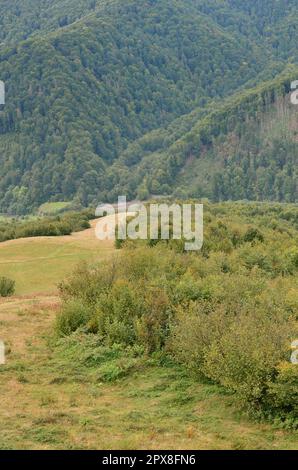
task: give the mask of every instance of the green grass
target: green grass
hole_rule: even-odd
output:
[[[94,243],[83,243],[79,240],[67,241],[61,237],[54,237],[54,238],[18,240],[0,244],[0,276],[6,276],[16,281],[16,295],[28,295],[42,292],[45,293],[53,292],[56,288],[57,283],[73,270],[78,263],[84,260],[89,261],[101,259],[103,257],[110,254],[113,249],[113,246],[97,245]]]
[[[55,215],[71,207],[72,203],[70,202],[53,202],[49,203],[45,203],[40,206],[38,210],[39,213],[45,215]]]
[[[0,215],[0,222],[9,222],[11,219],[11,217],[4,215]]]
[[[58,347],[51,349],[47,340],[51,320],[49,311],[35,308],[33,325],[31,310],[19,314],[25,341],[13,345],[14,319],[8,319],[4,326],[7,335],[12,335],[7,365],[0,369],[0,384],[2,391],[0,414],[2,429],[0,437],[0,449],[219,449],[297,449],[297,434],[276,429],[270,425],[253,423],[239,410],[232,395],[226,394],[222,388],[206,383],[200,383],[190,377],[180,368],[171,364],[160,366],[158,360],[145,360],[134,351],[123,353],[120,349],[108,350],[96,344],[94,338],[81,336],[80,340],[68,338],[61,341]],[[103,378],[103,372],[121,369],[123,374]]]
[[[0,436],[0,449],[242,449],[298,449],[298,433],[282,429],[267,423],[254,422],[241,410],[233,395],[213,384],[199,382],[185,373],[183,369],[166,361],[161,365],[160,360],[144,358],[137,347],[123,352],[119,347],[104,349],[95,337],[80,334],[54,343],[52,337],[54,319],[59,306],[59,299],[55,296],[56,283],[63,279],[81,260],[95,261],[111,255],[114,250],[113,245],[92,239],[91,230],[68,237],[41,238],[11,241],[0,244],[0,274],[16,280],[17,294],[29,297],[0,299],[0,335],[7,347],[7,364],[0,367],[0,387],[1,391],[0,412],[1,431]]]

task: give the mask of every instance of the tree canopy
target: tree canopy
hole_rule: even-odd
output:
[[[222,106],[233,94],[237,102],[247,91],[275,77],[297,61],[297,32],[294,20],[296,1],[286,0],[273,1],[205,0],[149,0],[145,3],[134,0],[110,0],[15,1],[0,0],[1,15],[0,26],[0,77],[6,84],[6,105],[0,107],[0,211],[14,214],[30,212],[46,201],[76,201],[84,205],[114,199],[119,193],[131,197],[174,193],[205,196],[217,199],[235,198],[297,200],[297,188],[295,164],[297,157],[297,139],[282,141],[275,134],[273,147],[262,148],[255,142],[254,163],[247,154],[243,138],[240,151],[235,155],[235,149],[221,161],[218,150],[221,138],[231,137],[211,113],[221,113]],[[209,169],[203,185],[191,171],[193,159]],[[249,128],[245,129],[245,110],[241,110],[241,135],[251,132],[251,140],[258,122],[249,117]],[[229,102],[220,120],[238,121],[238,112],[233,105],[230,117]],[[293,67],[287,77],[283,93],[289,92],[289,78],[297,79],[298,74]],[[199,147],[189,148],[188,141],[200,141],[207,157],[203,159]],[[255,109],[261,112],[256,93]],[[208,128],[209,118],[216,121]],[[250,166],[249,178],[246,170]]]

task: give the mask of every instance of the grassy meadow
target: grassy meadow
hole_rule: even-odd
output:
[[[7,365],[0,368],[0,385],[2,393],[0,412],[2,427],[0,438],[0,449],[184,449],[297,449],[297,434],[276,428],[268,424],[254,422],[240,410],[234,397],[218,386],[198,381],[186,374],[182,368],[169,363],[161,367],[158,360],[151,359],[134,365],[121,378],[113,380],[105,375],[104,367],[97,364],[82,365],[79,355],[86,351],[78,352],[75,344],[62,343],[56,348],[51,347],[50,331],[59,305],[55,296],[44,296],[43,298],[11,299],[2,302],[0,308],[1,335],[7,339],[10,350]],[[125,356],[115,360],[126,364]]]
[[[41,205],[38,210],[38,213],[46,215],[55,215],[61,212],[70,208],[72,203],[68,202],[53,202],[49,203],[49,202]]]
[[[93,220],[91,229],[68,236],[54,237],[40,237],[12,240],[6,242],[0,243],[0,276],[6,276],[16,281],[16,295],[29,295],[43,293],[52,293],[57,291],[57,284],[74,269],[77,264],[83,261],[95,262],[111,254],[114,251],[113,242],[99,242],[94,235],[94,226],[95,222]]]
[[[94,220],[90,229],[67,236],[25,238],[0,243],[0,275],[16,280],[15,296],[0,299],[0,337],[6,343],[7,363],[0,367],[0,386],[2,393],[0,412],[2,431],[0,435],[0,449],[298,449],[298,435],[293,412],[287,425],[250,412],[229,385],[222,385],[214,372],[215,380],[194,370],[202,354],[199,349],[200,325],[197,308],[205,309],[216,323],[211,323],[210,330],[222,328],[215,315],[225,318],[243,308],[260,310],[260,315],[266,315],[268,309],[273,320],[282,316],[292,319],[297,313],[297,273],[296,269],[297,223],[296,206],[248,207],[246,212],[239,206],[222,205],[207,207],[204,252],[197,254],[182,254],[180,245],[159,243],[151,248],[142,242],[129,243],[120,250],[115,250],[113,242],[100,242],[94,238]],[[284,382],[295,401],[295,376]],[[168,327],[164,315],[177,315],[175,322]],[[76,268],[84,260],[89,267]],[[57,284],[63,280],[62,291],[58,292]],[[205,364],[212,366],[212,353]],[[230,375],[230,383],[236,383],[235,375]],[[129,323],[137,310],[139,317]],[[240,343],[244,339],[240,330]],[[251,354],[249,347],[245,354]]]

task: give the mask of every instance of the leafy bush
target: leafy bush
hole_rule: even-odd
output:
[[[237,318],[223,334],[219,340],[211,343],[204,357],[205,362],[203,368],[207,376],[237,393],[240,398],[254,409],[261,408],[265,401],[269,385],[275,379],[277,372],[277,366],[281,360],[286,359],[293,332],[293,327],[282,314],[271,315],[264,312],[255,312]]]
[[[277,375],[275,381],[269,383],[268,393],[267,395],[266,404],[270,412],[278,416],[284,426],[292,428],[298,428],[298,369],[297,365],[294,365],[287,362],[283,362],[277,366]]]
[[[81,303],[77,301],[71,301],[64,303],[62,308],[56,319],[56,330],[61,336],[70,334],[75,331],[82,326],[86,325],[91,318],[92,314],[89,308],[85,304]]]
[[[58,236],[69,235],[73,232],[81,231],[90,228],[89,220],[94,218],[94,212],[90,210],[85,210],[80,212],[72,212],[54,217],[47,217],[34,220],[13,220],[7,223],[0,224],[0,242],[12,239],[25,238],[41,236]]]
[[[297,323],[298,295],[296,278],[297,232],[294,226],[283,217],[289,210],[278,205],[221,205],[207,205],[205,212],[205,244],[201,252],[185,253],[170,243],[158,242],[152,244],[142,241],[124,243],[123,248],[115,257],[97,266],[80,265],[72,276],[61,284],[62,310],[59,327],[61,334],[68,335],[79,328],[86,332],[92,332],[103,347],[112,349],[117,343],[122,350],[138,346],[145,354],[158,355],[166,352],[191,372],[220,384],[236,394],[239,400],[255,414],[279,418],[288,426],[294,426],[297,399],[295,371],[280,370],[280,364],[289,359],[291,342],[297,335]],[[118,363],[109,365],[103,372],[103,380],[112,380],[123,373]],[[278,221],[271,226],[267,223],[271,216]],[[253,216],[255,228],[251,229],[249,223]],[[283,225],[282,232],[275,229],[279,224]]]
[[[201,376],[205,374],[203,369],[205,357],[205,353],[213,342],[218,342],[231,321],[228,317],[223,307],[214,303],[201,301],[199,302],[192,302],[186,310],[184,306],[179,306],[176,311],[175,319],[171,328],[171,335],[167,345],[168,350],[176,360],[184,365],[195,374]]]
[[[252,228],[252,227],[248,229],[243,238],[244,241],[247,242],[255,242],[257,241],[262,242],[264,241],[264,237],[262,233],[256,228]]]
[[[267,414],[284,414],[288,416],[288,412],[294,415],[297,409],[297,393],[296,386],[297,376],[291,365],[282,369],[279,368],[280,362],[289,358],[289,346],[297,328],[294,321],[290,320],[284,312],[277,308],[269,314],[260,297],[254,311],[246,307],[238,311],[229,309],[223,305],[219,305],[202,302],[195,302],[190,305],[187,311],[182,307],[178,308],[172,328],[172,332],[168,345],[169,350],[176,359],[196,374],[207,377],[235,392],[241,401],[253,411],[263,412]]]
[[[14,294],[15,290],[15,281],[5,277],[0,277],[0,297],[8,297]]]

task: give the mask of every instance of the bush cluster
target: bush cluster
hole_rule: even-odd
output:
[[[290,364],[291,342],[298,337],[297,321],[298,317],[297,260],[297,230],[290,222],[288,226],[278,217],[273,227],[263,224],[265,215],[259,214],[255,217],[253,225],[244,218],[239,219],[234,204],[227,213],[226,207],[216,207],[206,211],[205,244],[201,252],[185,253],[174,241],[162,242],[149,246],[147,242],[130,242],[113,258],[98,266],[81,265],[72,276],[60,285],[62,308],[57,320],[56,328],[59,335],[64,336],[80,330],[95,335],[104,347],[111,347],[116,344],[126,347],[139,347],[147,354],[162,352],[168,354],[192,373],[209,379],[226,387],[253,413],[280,420],[285,426],[297,426],[297,368]],[[280,223],[284,230],[277,230]]]
[[[20,220],[18,219],[7,222],[0,223],[0,242],[1,242],[13,239],[34,237],[41,236],[56,236],[69,235],[73,232],[84,230],[90,227],[89,220],[94,217],[94,212],[90,210],[86,210],[79,212],[73,212],[67,213],[53,217],[47,217],[30,220]]]
[[[0,277],[0,297],[8,297],[14,294],[15,290],[15,281],[5,277]]]

